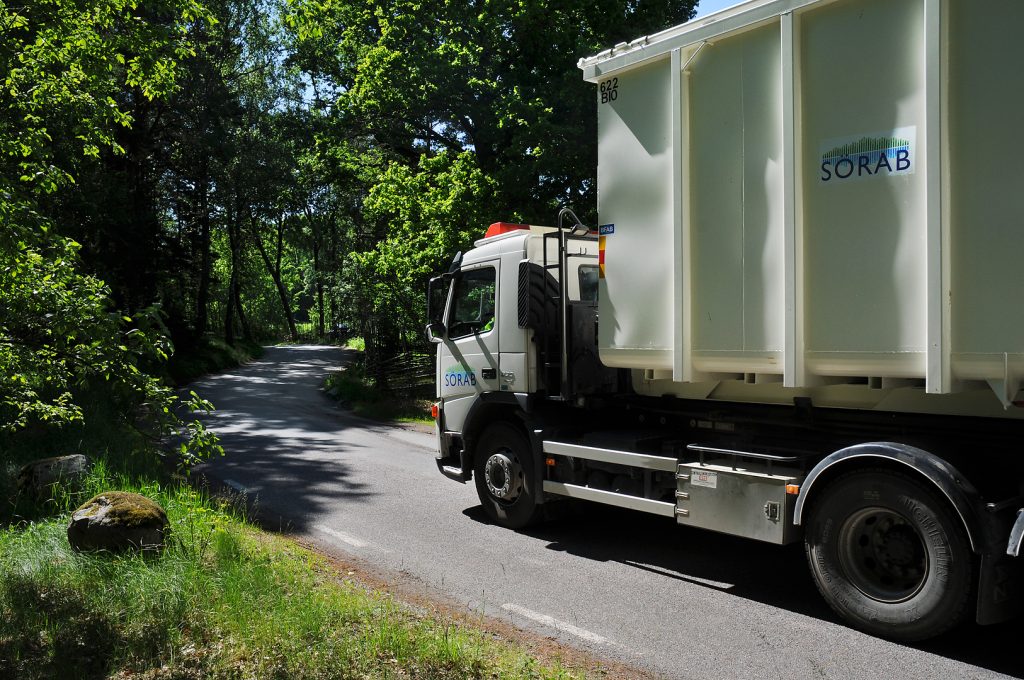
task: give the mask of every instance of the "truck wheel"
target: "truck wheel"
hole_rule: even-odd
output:
[[[485,511],[492,521],[503,526],[514,529],[523,528],[534,522],[539,514],[534,478],[534,465],[533,456],[524,434],[511,424],[498,422],[488,427],[481,437],[474,456],[474,474],[478,495]]]
[[[833,609],[854,626],[872,634],[908,642],[934,637],[958,624],[967,612],[973,572],[973,557],[960,520],[950,510],[945,500],[935,491],[916,479],[888,470],[877,469],[844,474],[822,490],[810,508],[805,537],[805,548],[810,568],[820,592]]]

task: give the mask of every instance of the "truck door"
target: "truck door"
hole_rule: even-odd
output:
[[[446,322],[447,331],[440,349],[439,376],[440,396],[444,403],[446,426],[448,430],[461,430],[466,415],[478,395],[499,389],[499,366],[498,319],[496,313],[499,261],[496,260],[464,266],[455,279]]]

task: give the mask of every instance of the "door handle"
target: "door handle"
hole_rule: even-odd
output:
[[[493,368],[485,368],[481,370],[481,375],[482,379],[488,380],[497,379],[497,369]]]

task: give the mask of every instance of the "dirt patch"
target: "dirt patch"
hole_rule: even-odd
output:
[[[398,422],[388,422],[384,424],[397,428],[427,434],[434,434],[435,430],[435,426],[431,423]]]

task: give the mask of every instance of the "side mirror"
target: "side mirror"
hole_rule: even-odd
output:
[[[438,344],[442,342],[446,333],[445,325],[439,321],[433,321],[428,323],[425,329],[425,336],[428,342],[435,344]]]
[[[427,317],[428,323],[425,330],[425,336],[428,342],[436,344],[441,342],[446,334],[447,330],[442,320],[444,315],[446,302],[450,285],[454,275],[449,272],[430,280],[428,285],[427,306]]]

